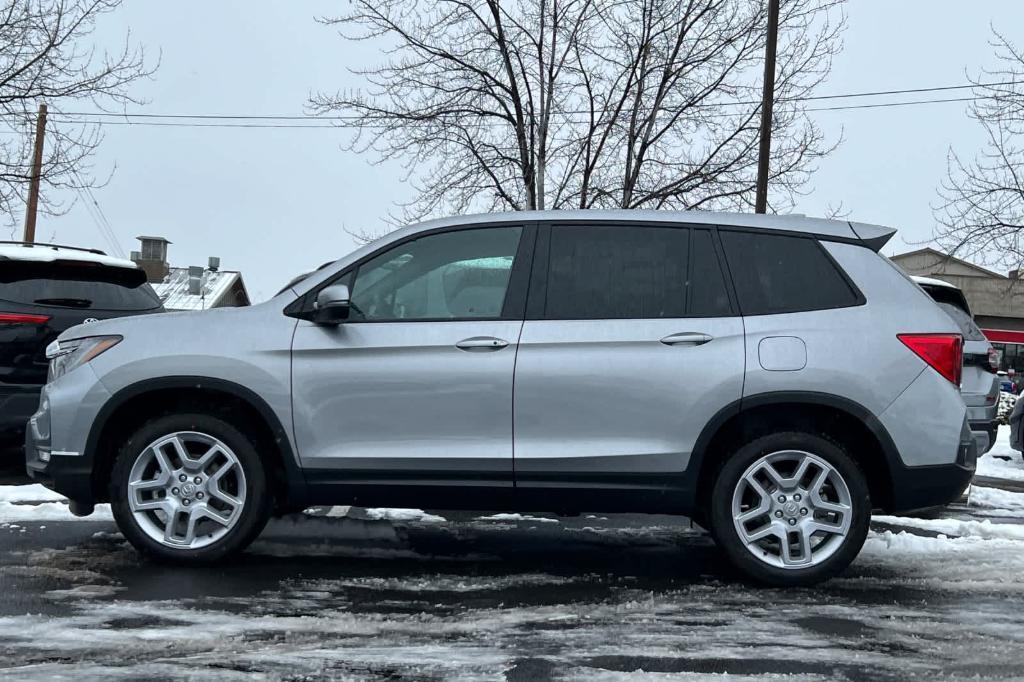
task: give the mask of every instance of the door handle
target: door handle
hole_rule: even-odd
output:
[[[693,332],[684,332],[670,335],[665,337],[660,340],[663,344],[672,346],[675,345],[692,345],[694,346],[706,344],[714,338],[708,334]]]
[[[508,346],[509,342],[499,338],[486,336],[478,336],[465,339],[456,343],[456,347],[462,350],[473,352],[488,351],[495,351],[500,350]]]

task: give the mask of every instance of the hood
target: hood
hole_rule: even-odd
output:
[[[265,311],[268,306],[272,304],[282,310],[295,295],[289,293],[285,302],[279,297],[263,303],[251,306],[216,308],[200,311],[169,312],[138,316],[111,318],[77,325],[66,330],[58,336],[58,341],[105,335],[119,335],[127,337],[137,331],[144,331],[148,334],[157,334],[162,338],[172,338],[179,334],[186,334],[193,340],[206,334],[217,334],[237,327],[242,319]]]

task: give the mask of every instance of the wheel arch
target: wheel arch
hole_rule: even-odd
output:
[[[821,433],[839,442],[864,470],[874,506],[887,510],[894,505],[893,475],[901,463],[896,446],[886,429],[870,410],[851,400],[827,393],[787,391],[766,393],[742,398],[720,410],[707,424],[696,441],[688,469],[693,473],[694,505],[697,510],[706,509],[709,495],[715,476],[729,454],[739,445],[765,433],[789,428]]]
[[[128,434],[150,418],[182,408],[206,411],[232,419],[249,419],[261,453],[269,465],[267,476],[279,507],[294,507],[302,504],[306,496],[305,479],[297,462],[289,435],[278,416],[264,399],[251,389],[229,380],[199,376],[175,376],[143,380],[120,389],[104,404],[93,423],[87,439],[85,453],[93,462],[91,486],[95,500],[104,502],[107,497],[107,484],[116,457],[119,437]]]

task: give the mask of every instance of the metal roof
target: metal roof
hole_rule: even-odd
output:
[[[205,270],[202,277],[199,294],[189,294],[189,272],[187,267],[172,267],[164,281],[151,284],[167,310],[201,310],[217,307],[225,295],[230,292],[235,282],[242,278],[238,271],[215,271]]]

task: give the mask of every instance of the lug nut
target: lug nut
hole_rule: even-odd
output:
[[[202,482],[202,478],[198,476],[197,475],[194,479],[194,483],[197,484],[201,484]]]
[[[200,491],[196,495],[197,499],[203,499],[204,497],[204,493]]]
[[[179,490],[177,487],[173,487],[171,491],[173,495],[177,495],[179,494]]]
[[[775,513],[775,516],[779,518],[780,518],[783,516],[783,512],[781,510],[777,510]]]
[[[808,511],[807,508],[801,508],[800,512],[802,516],[803,515],[807,515]]]
[[[780,495],[778,498],[779,503],[783,503],[787,500],[786,499],[785,495]]]
[[[181,474],[180,476],[179,474],[179,480],[180,482],[184,482],[187,480],[187,476],[185,474]]]
[[[801,495],[798,493],[794,495],[794,500],[799,501],[801,500]]]
[[[796,524],[796,519],[791,519],[790,518],[789,523],[791,526]],[[186,502],[187,504],[187,499]]]
[[[186,499],[183,499],[182,503],[186,506],[190,505],[191,501],[189,498],[184,498]]]

